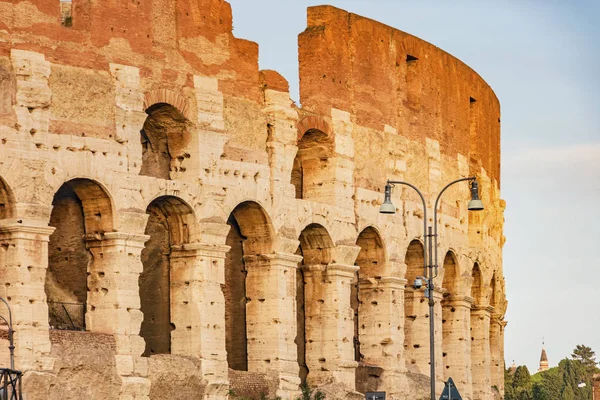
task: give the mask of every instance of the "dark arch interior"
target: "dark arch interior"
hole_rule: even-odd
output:
[[[9,189],[2,178],[0,178],[0,219],[5,219],[13,217],[13,211],[14,201],[11,194]]]
[[[331,157],[333,148],[333,141],[323,132],[316,129],[309,129],[298,142],[298,151],[294,160],[291,176],[291,182],[295,187],[297,199],[301,199],[306,198],[306,189],[315,183],[313,181],[315,177],[315,169],[325,166],[329,157]]]
[[[179,157],[190,157],[184,151],[190,139],[188,129],[189,121],[174,107],[165,103],[159,103],[153,105],[146,110],[148,116],[145,121],[141,131],[142,155],[142,163],[140,175],[164,179],[171,179],[171,173],[181,168],[175,160]]]
[[[482,276],[480,268],[478,263],[475,263],[473,268],[472,275],[473,280],[471,290],[471,297],[473,297],[476,305],[480,305],[482,300]]]
[[[112,205],[107,193],[95,182],[85,179],[74,179],[63,184],[54,195],[49,226],[56,228],[49,240],[48,249],[48,268],[45,281],[45,288],[49,309],[49,323],[51,327],[61,329],[85,329],[85,304],[87,300],[88,284],[88,268],[93,258],[86,246],[86,236],[97,237],[105,232],[113,230]]]
[[[299,264],[297,272],[296,302],[297,316],[297,332],[295,341],[297,348],[297,352],[299,371],[299,375],[302,384],[305,384],[309,371],[306,360],[306,327],[308,322],[306,319],[306,309],[311,306],[304,301],[306,296],[305,289],[306,285],[303,268],[302,267],[308,265],[327,265],[331,260],[330,251],[334,244],[328,232],[322,225],[316,224],[309,224],[301,233],[299,237],[300,244],[295,254],[303,255],[303,260]]]
[[[222,288],[225,300],[226,349],[229,368],[236,370],[244,371],[248,370],[248,355],[246,321],[247,296],[246,291],[246,278],[247,272],[244,260],[245,256],[270,253],[273,230],[269,219],[263,208],[255,202],[243,202],[236,207],[230,215],[227,222],[230,227],[225,244],[231,247],[225,259],[225,283]]]
[[[190,233],[188,227],[193,225],[192,217],[193,213],[190,207],[180,199],[169,196],[162,196],[151,202],[146,211],[149,216],[145,231],[149,237],[141,254],[143,270],[139,278],[139,285],[141,309],[144,317],[139,334],[144,338],[146,345],[143,356],[149,356],[155,354],[168,354],[171,350],[171,331],[175,328],[171,322],[170,306],[171,296],[171,284],[170,280],[171,262],[170,257],[172,247],[189,242]]]

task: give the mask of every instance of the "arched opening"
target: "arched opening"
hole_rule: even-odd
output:
[[[381,277],[385,259],[384,249],[380,235],[373,227],[366,227],[360,234],[356,243],[361,249],[356,260],[355,265],[360,268],[356,273],[356,277],[351,289],[351,305],[354,312],[354,353],[355,361],[365,361],[365,355],[361,353],[360,322],[362,311],[362,307],[360,282],[367,279]]]
[[[191,156],[185,150],[190,140],[189,127],[189,121],[174,107],[165,103],[157,103],[145,110],[148,115],[141,130],[142,160],[140,175],[164,179],[172,179],[174,172],[182,171],[181,161]]]
[[[475,263],[472,272],[472,277],[471,296],[474,300],[475,305],[481,305],[483,292],[481,271],[478,263]]]
[[[111,200],[100,185],[88,179],[75,179],[64,183],[54,195],[49,225],[55,228],[48,245],[48,269],[46,274],[45,287],[49,312],[49,324],[51,328],[84,330],[88,283],[93,257],[86,244],[86,238],[101,237],[104,232],[113,231],[112,208]]]
[[[405,311],[405,323],[404,328],[405,332],[404,349],[407,369],[412,372],[426,374],[428,370],[429,350],[428,329],[429,319],[429,312],[427,302],[424,301],[423,289],[418,290],[413,288],[413,282],[417,276],[423,276],[424,272],[424,261],[423,246],[419,240],[413,240],[409,245],[405,256],[406,272],[406,278],[405,301],[404,305]]]
[[[382,292],[375,282],[383,276],[385,264],[385,252],[382,240],[378,232],[372,227],[367,227],[359,234],[356,243],[361,249],[354,264],[360,268],[355,274],[355,279],[351,287],[351,305],[354,316],[354,358],[359,364],[355,374],[355,389],[362,393],[375,390],[380,383],[377,375],[372,374],[372,366],[378,364],[382,355],[381,337],[377,335],[377,330],[381,329],[380,311],[376,305],[385,303],[386,299],[380,297]]]
[[[240,204],[232,211],[227,222],[230,227],[226,242],[230,249],[225,260],[225,283],[222,288],[225,300],[225,322],[227,359],[229,368],[240,371],[247,371],[249,362],[248,341],[248,328],[247,313],[249,308],[258,306],[250,303],[252,301],[259,303],[260,299],[250,299],[248,295],[249,291],[256,288],[246,286],[252,284],[247,281],[248,270],[246,265],[250,257],[262,254],[269,254],[272,241],[273,229],[267,214],[259,204],[247,201]]]
[[[457,332],[461,332],[462,315],[459,316],[455,315],[456,309],[452,306],[452,302],[457,293],[458,288],[457,275],[458,277],[456,258],[452,252],[448,252],[444,258],[443,269],[443,282],[442,286],[445,290],[443,295],[442,306],[442,353],[445,377],[449,376],[448,373],[454,366],[455,352],[460,351],[457,343],[453,340]]]
[[[7,219],[13,217],[14,211],[13,209],[14,205],[14,199],[12,194],[9,188],[6,184],[4,180],[0,177],[0,219]]]
[[[300,242],[298,251],[303,257],[299,270],[296,304],[298,325],[296,340],[299,370],[299,376],[302,383],[306,383],[311,369],[319,370],[323,364],[323,342],[325,338],[321,337],[322,319],[320,309],[324,303],[324,287],[315,283],[316,281],[321,282],[323,278],[319,274],[323,272],[325,266],[331,262],[331,249],[335,246],[328,232],[321,224],[309,224],[301,233],[299,237]]]
[[[309,129],[298,142],[298,150],[293,163],[293,167],[291,175],[291,182],[295,187],[297,199],[306,199],[320,195],[319,189],[328,178],[326,171],[328,170],[329,159],[333,154],[333,141],[328,135],[317,129]]]
[[[194,225],[193,212],[189,205],[174,196],[163,196],[154,200],[148,205],[146,212],[149,216],[145,231],[149,238],[141,254],[143,269],[139,277],[139,287],[141,310],[144,316],[140,330],[140,335],[144,338],[146,345],[143,356],[150,356],[154,354],[167,354],[171,352],[171,331],[176,328],[172,322],[171,313],[172,284],[171,251],[176,246],[180,246],[190,241],[190,228]]]

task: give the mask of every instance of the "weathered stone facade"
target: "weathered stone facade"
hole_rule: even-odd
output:
[[[422,270],[423,210],[415,193],[397,188],[392,197],[399,211],[393,216],[378,214],[386,179],[411,181],[424,191],[429,209],[445,182],[476,174],[486,210],[478,214],[467,212],[468,185],[456,185],[445,194],[439,212],[439,265],[435,310],[438,391],[450,375],[466,399],[488,399],[503,388],[503,336],[506,305],[501,257],[504,201],[500,199],[500,106],[493,92],[479,76],[459,60],[424,41],[371,20],[328,6],[308,8],[308,27],[299,37],[301,109],[290,100],[287,83],[277,72],[258,70],[258,45],[232,36],[231,6],[223,0],[74,1],[69,5],[53,0],[0,0],[0,295],[11,303],[15,322],[17,367],[25,371],[24,387],[30,399],[100,399],[227,398],[230,388],[255,388],[290,399],[302,381],[329,390],[329,398],[354,398],[353,390],[385,390],[391,399],[426,398],[429,369],[428,310],[422,293],[407,285]],[[67,333],[53,329],[68,323],[49,304],[86,304],[80,318],[87,332]]]

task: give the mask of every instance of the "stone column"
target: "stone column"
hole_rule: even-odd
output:
[[[222,386],[227,385],[227,358],[225,348],[225,326],[224,322],[225,302],[221,286],[224,282],[224,261],[230,246],[213,244],[193,243],[175,247],[171,251],[171,272],[170,276],[171,304],[171,320],[175,327],[171,334],[171,354],[194,356],[202,360],[202,375],[218,392]]]
[[[404,322],[405,336],[404,346],[405,352],[406,367],[410,372],[423,374],[429,376],[430,374],[429,361],[430,357],[429,352],[429,311],[428,300],[424,297],[424,293],[423,289],[417,290],[408,285],[405,290],[405,318]]]
[[[463,397],[468,398],[472,398],[471,359],[471,324],[470,320],[471,314],[471,309],[474,299],[466,296],[450,296],[444,300],[442,304],[443,322],[443,359],[444,379],[452,378]]]
[[[114,334],[116,341],[116,353],[115,360],[117,372],[121,378],[120,399],[148,399],[150,388],[150,381],[147,377],[148,371],[148,359],[141,356],[145,348],[145,341],[139,334],[144,315],[140,309],[139,284],[139,275],[142,271],[141,252],[149,236],[119,232],[107,232],[100,238],[88,238],[87,245],[93,257],[88,272],[88,292],[86,314],[86,330],[94,332]]]
[[[471,310],[471,351],[473,400],[486,400],[491,398],[491,371],[490,366],[491,362],[490,347],[490,317],[494,307],[486,306],[480,306],[474,305]]]
[[[300,381],[298,373],[297,348],[295,342],[297,327],[296,292],[296,270],[302,257],[294,254],[284,253],[244,256],[247,273],[246,282],[247,310],[248,370],[252,372],[273,372],[279,377],[279,388],[276,395],[284,398],[288,398],[297,392]]]
[[[406,280],[394,277],[383,277],[377,280],[371,279],[361,280],[359,287],[359,298],[361,302],[359,309],[359,335],[361,353],[364,357],[364,362],[383,368],[381,379],[382,387],[391,396],[400,394],[406,385],[404,355],[404,331],[402,327],[404,319],[404,291]]]
[[[49,335],[48,310],[44,285],[48,261],[48,245],[49,237],[55,228],[49,227],[45,221],[38,224],[13,224],[0,226],[0,295],[11,305],[14,334],[15,354],[15,368],[23,371],[32,370],[45,370],[49,371],[53,369],[53,359],[49,357],[51,346]],[[8,320],[10,316],[3,302],[0,306],[0,314]]]
[[[490,348],[491,370],[491,385],[495,387],[501,393],[503,393],[504,385],[504,361],[501,343],[503,340],[503,326],[502,315],[495,313],[493,313],[491,317],[490,328]]]
[[[351,265],[337,264],[325,265],[309,265],[303,267],[305,279],[306,329],[306,362],[309,372],[307,380],[311,386],[317,386],[330,382],[339,382],[351,389],[355,389],[355,371],[357,363],[354,359],[353,335],[354,337],[353,314],[350,301],[351,287],[357,267]]]

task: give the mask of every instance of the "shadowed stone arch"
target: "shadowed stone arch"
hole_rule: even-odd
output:
[[[361,336],[364,334],[360,332],[361,319],[363,319],[367,316],[363,315],[366,311],[361,300],[361,283],[373,283],[385,275],[386,261],[386,251],[381,237],[378,231],[371,225],[362,230],[357,239],[356,244],[361,247],[355,265],[360,268],[355,274],[355,278],[351,288],[351,304],[354,314],[354,357],[355,361],[359,362],[363,361],[364,356],[361,352]],[[368,321],[363,321],[364,326]],[[361,383],[357,379],[357,384]]]
[[[247,278],[249,265],[255,265],[258,261],[257,257],[272,253],[274,230],[269,216],[261,205],[253,201],[244,201],[236,206],[230,214],[227,223],[230,227],[225,244],[230,247],[225,260],[225,283],[222,288],[225,300],[225,327],[227,358],[229,368],[236,370],[247,371],[249,365],[248,330],[254,316],[248,314],[254,306],[250,301],[259,301],[249,296],[260,286],[260,282],[251,281]]]
[[[317,350],[312,348],[312,342],[309,343],[311,330],[316,329],[309,317],[315,312],[311,309],[318,306],[320,300],[316,300],[321,296],[313,292],[320,290],[317,285],[307,285],[307,279],[306,274],[312,275],[311,268],[317,268],[324,267],[331,262],[331,251],[334,246],[333,240],[324,226],[316,223],[311,223],[302,230],[299,236],[299,240],[300,244],[296,253],[303,257],[296,274],[296,295],[297,329],[296,341],[299,372],[299,376],[302,383],[306,383],[310,368],[316,364],[311,361],[310,353],[317,354]],[[318,304],[312,304],[307,301],[307,297],[315,300]],[[311,293],[307,293],[307,288],[315,289]]]
[[[443,265],[443,275],[442,288],[445,289],[444,298],[457,295],[459,291],[459,284],[458,280],[460,276],[459,267],[455,253],[451,249],[446,254],[444,258]]]
[[[88,289],[95,286],[92,281],[96,277],[91,273],[100,268],[101,260],[95,260],[88,249],[88,239],[102,239],[104,233],[114,231],[113,204],[108,192],[97,182],[89,179],[76,178],[64,183],[56,192],[53,199],[49,225],[55,229],[49,240],[48,249],[48,269],[45,282],[45,289],[49,306],[49,319],[50,325],[57,328],[73,329],[85,329],[84,310],[88,295]],[[70,306],[69,316],[60,303],[80,304],[77,306]]]
[[[191,123],[177,107],[167,102],[156,102],[146,108],[147,117],[140,132],[140,138],[142,146],[142,157],[140,175],[164,179],[173,179],[176,173],[185,172],[184,161],[191,156],[188,149],[191,138]]]
[[[145,339],[146,347],[143,356],[150,356],[154,354],[170,354],[172,345],[171,331],[177,328],[173,323],[171,314],[174,303],[171,299],[177,297],[177,293],[181,292],[186,289],[175,283],[180,281],[173,264],[172,252],[190,242],[191,230],[195,225],[195,216],[191,207],[181,199],[173,196],[162,196],[153,200],[148,206],[146,210],[148,217],[145,233],[149,237],[141,254],[143,270],[139,277],[139,290],[141,306],[141,310],[144,316],[140,331],[140,335]]]
[[[405,334],[404,343],[406,366],[409,371],[424,374],[428,373],[428,364],[429,344],[428,340],[429,310],[426,302],[422,301],[424,288],[420,289],[414,289],[413,286],[414,281],[417,276],[423,276],[424,272],[423,266],[424,261],[423,244],[417,239],[411,241],[407,249],[405,257],[406,271],[406,281],[404,309],[405,313],[404,330]]]
[[[476,305],[482,305],[482,301],[484,300],[484,295],[483,278],[481,270],[479,263],[476,262],[473,267],[471,275],[472,276],[471,291],[471,296],[474,300]]]
[[[3,178],[0,177],[0,220],[5,219],[13,218],[15,215],[15,201],[14,196],[11,190]]]
[[[332,133],[330,127],[324,120],[314,117],[308,117],[299,122],[298,127],[298,140],[297,145],[298,149],[293,164],[291,175],[291,183],[296,187],[296,198],[301,199],[319,198],[323,195],[320,189],[325,181],[331,178],[327,175],[331,169],[329,163],[329,159],[334,156],[334,142]]]
[[[145,94],[143,107],[147,110],[154,105],[163,103],[171,105],[177,109],[179,113],[187,119],[190,119],[189,107],[189,103],[186,97],[181,94],[165,88],[158,89],[155,89],[150,91]]]

